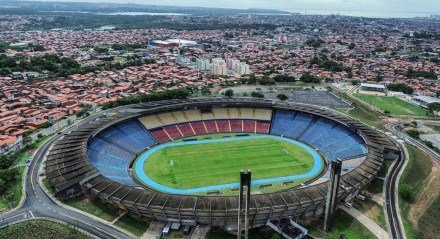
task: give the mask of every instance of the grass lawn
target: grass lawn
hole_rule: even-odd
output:
[[[303,148],[291,143],[281,140],[266,138],[261,139],[246,139],[234,141],[218,142],[211,142],[189,145],[172,146],[163,149],[152,154],[145,163],[144,169],[149,177],[161,184],[175,188],[190,188],[230,183],[239,181],[239,173],[240,169],[252,169],[253,179],[258,179],[284,176],[304,173],[310,171],[314,164],[314,161],[311,155]]]
[[[429,127],[438,132],[440,132],[440,125],[426,125]]]
[[[65,201],[64,203],[70,206],[88,213],[101,218],[108,221],[113,221],[118,215],[115,211],[108,208],[104,204],[97,201],[93,201],[89,200],[84,197],[78,197],[76,198],[70,199]]]
[[[370,183],[366,189],[368,191],[371,193],[376,194],[382,193],[383,191],[383,189],[384,181],[380,179],[376,178],[374,179],[373,179],[371,183]]]
[[[128,59],[124,57],[121,57],[117,56],[116,58],[115,56],[113,62],[116,63],[121,63],[126,61]]]
[[[405,115],[422,116],[426,116],[427,110],[416,106],[395,97],[384,96],[380,96],[361,94],[355,94],[355,96],[361,99],[367,103],[376,106],[384,111],[388,111],[394,115]]]
[[[149,223],[145,221],[138,220],[128,215],[125,215],[117,220],[114,225],[118,227],[122,228],[130,232],[139,237],[144,234],[144,232],[148,229],[149,225]]]
[[[376,239],[376,236],[372,233],[362,224],[354,218],[342,210],[338,209],[336,212],[336,220],[334,229],[330,232],[323,231],[323,220],[312,221],[311,225],[305,227],[309,230],[309,234],[317,238],[324,239],[339,239],[341,234],[345,235],[345,238],[350,239]]]
[[[432,162],[427,155],[417,148],[411,145],[406,145],[409,155],[409,162],[403,173],[399,182],[399,191],[404,185],[408,185],[412,190],[413,196],[416,200],[422,190],[426,185],[429,179],[430,171],[431,173]],[[421,215],[418,228],[410,221],[408,217],[410,209],[414,204],[414,202],[410,202],[403,199],[399,192],[399,206],[401,210],[402,219],[406,234],[408,238],[420,238],[415,235],[423,233],[423,229],[430,231],[434,229],[430,227],[430,223],[434,224],[439,222],[438,215],[440,215],[440,210],[438,206],[439,199],[438,198],[432,207],[426,211],[424,215]],[[421,224],[423,218],[428,218],[432,216],[437,217],[436,221],[429,221],[424,225]],[[422,238],[429,238],[427,237],[419,237]],[[437,206],[435,206],[436,202]],[[427,227],[431,228],[427,229]]]
[[[348,96],[347,94],[343,93],[337,93],[336,95],[342,98],[353,105],[354,102],[355,106],[353,109],[338,109],[339,111],[349,115],[350,116],[360,120],[362,122],[366,124],[377,128],[382,130],[386,130],[386,128],[380,124],[379,123],[378,121],[384,116],[378,112],[375,111],[362,104],[356,100]]]
[[[385,217],[384,210],[383,206],[369,199],[364,200],[366,201],[362,201],[360,200],[357,199],[353,200],[353,206],[369,218],[375,222],[386,231],[387,231],[386,219]]]
[[[250,229],[249,232],[249,238],[254,239],[283,239],[284,237],[279,234],[268,227],[261,227],[259,228]],[[206,239],[234,239],[238,237],[229,233],[228,233],[222,229],[216,228],[212,228],[209,232],[206,237]]]
[[[64,238],[81,239],[92,238],[88,236],[77,231],[71,226],[66,225],[48,220],[39,219],[37,220],[31,220],[12,225],[0,230],[0,238],[22,238],[45,239],[57,239]]]

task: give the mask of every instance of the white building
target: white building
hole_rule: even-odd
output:
[[[228,74],[228,69],[226,63],[223,59],[219,58],[216,58],[212,60],[212,74],[214,75],[227,76]]]
[[[197,69],[201,71],[210,71],[211,69],[211,64],[209,60],[207,59],[197,59],[196,65],[197,63]]]
[[[249,75],[251,73],[250,70],[250,66],[247,64],[243,62],[239,64],[236,70],[236,74],[237,73],[241,75]]]
[[[428,96],[420,95],[421,96],[416,96],[412,98],[412,102],[413,102],[420,106],[427,109],[429,104],[434,103],[440,104],[440,99]]]

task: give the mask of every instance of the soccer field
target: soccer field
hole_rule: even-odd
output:
[[[252,176],[253,180],[286,176],[307,173],[314,167],[314,160],[311,154],[302,147],[293,143],[273,138],[249,138],[247,139],[219,142],[209,142],[189,145],[169,146],[153,153],[144,164],[144,170],[151,179],[162,185],[174,188],[185,189],[231,183],[239,181],[239,173],[240,169],[248,169],[252,170]]]
[[[375,106],[385,111],[389,111],[392,115],[408,115],[421,116],[425,116],[427,111],[424,109],[417,106],[411,104],[395,97],[385,96],[380,96],[361,94],[354,94],[359,98],[367,103]]]

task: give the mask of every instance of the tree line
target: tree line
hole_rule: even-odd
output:
[[[178,99],[185,99],[189,97],[191,93],[191,90],[187,88],[183,88],[179,89],[171,90],[166,90],[162,92],[157,92],[146,94],[145,93],[126,97],[120,98],[115,101],[105,103],[102,107],[104,110],[120,106],[133,104],[144,103],[148,102],[165,100]]]

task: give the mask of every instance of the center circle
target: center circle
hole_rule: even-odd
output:
[[[140,183],[150,188],[160,191],[173,194],[206,194],[214,191],[226,195],[234,195],[239,185],[239,170],[244,169],[250,169],[252,173],[253,192],[271,192],[278,191],[296,186],[311,180],[320,175],[325,166],[324,161],[320,154],[311,147],[301,142],[289,138],[271,135],[231,135],[217,134],[215,135],[204,135],[197,138],[188,138],[160,144],[140,154],[133,164],[133,175]]]

